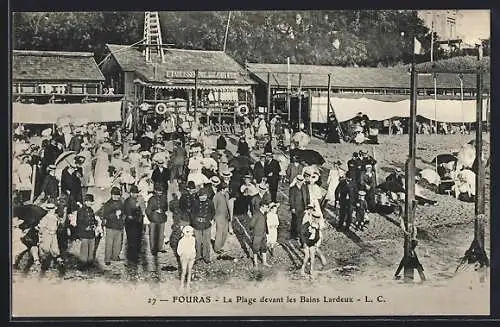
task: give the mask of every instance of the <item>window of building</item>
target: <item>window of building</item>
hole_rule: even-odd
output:
[[[20,85],[20,93],[38,93],[38,87],[36,84],[32,83],[24,83]]]
[[[72,84],[70,89],[70,93],[73,94],[84,94],[83,84]]]
[[[86,94],[90,94],[94,95],[98,94],[98,85],[96,84],[87,84],[86,87]]]

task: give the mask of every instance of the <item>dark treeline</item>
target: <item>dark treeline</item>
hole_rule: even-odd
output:
[[[292,63],[352,66],[389,66],[406,63],[410,60],[412,49],[412,35],[416,35],[428,53],[430,46],[430,37],[429,30],[417,16],[416,11],[392,10],[338,10],[336,11],[260,11],[248,12],[236,11],[232,12],[226,51],[242,64],[246,62],[284,63],[289,56]],[[130,44],[140,41],[143,35],[144,12],[46,12],[44,13],[15,13],[13,18],[13,49],[76,51],[87,51],[94,52],[97,60],[103,59],[105,43]],[[172,43],[178,48],[217,50],[222,50],[228,12],[159,12],[164,43]],[[423,54],[419,59],[424,62],[429,55]]]

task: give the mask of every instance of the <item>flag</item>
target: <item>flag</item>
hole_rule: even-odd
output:
[[[414,54],[415,54],[419,55],[424,53],[423,48],[422,50],[422,45],[415,37],[414,40]]]

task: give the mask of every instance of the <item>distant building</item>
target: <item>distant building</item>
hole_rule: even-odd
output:
[[[93,53],[79,52],[40,51],[14,50],[12,60],[12,93],[14,100],[27,103],[50,103],[95,102],[111,98],[115,99],[122,97],[118,95],[104,95],[103,86],[105,79],[93,57]]]
[[[195,97],[194,90],[198,90],[198,109],[211,103],[226,102],[236,104],[240,102],[248,103],[252,102],[253,86],[257,83],[249,77],[249,73],[232,58],[222,51],[193,50],[168,48],[164,50],[164,57],[162,61],[157,55],[151,61],[146,61],[146,57],[140,49],[121,45],[106,44],[110,54],[103,63],[101,68],[108,84],[112,85],[119,92],[124,94],[126,100],[131,102],[138,106],[144,103],[155,105],[170,98],[180,98],[187,101],[189,111],[193,106]],[[198,70],[198,77],[194,75]]]
[[[14,50],[12,58],[12,87],[13,123],[40,124],[54,124],[60,117],[65,116],[97,122],[105,122],[120,121],[120,112],[122,95],[105,92],[104,84],[105,79],[93,57],[93,53],[77,52],[41,51]]]
[[[463,16],[458,10],[428,10],[424,11],[419,11],[418,15],[424,22],[424,24],[431,30],[432,28],[437,35],[437,41],[446,41],[460,39],[462,36],[457,33],[457,30],[460,30],[461,23]]]

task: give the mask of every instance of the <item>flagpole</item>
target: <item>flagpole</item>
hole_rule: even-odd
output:
[[[229,26],[231,15],[231,11],[229,11],[227,23],[226,28],[223,47],[223,51],[224,53],[226,49],[226,45],[228,34]]]

